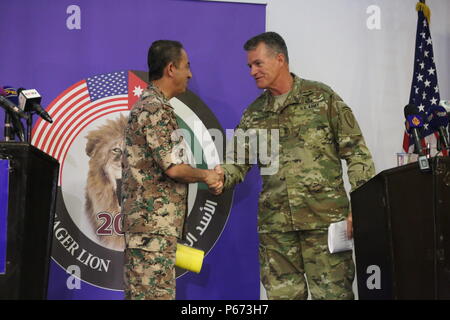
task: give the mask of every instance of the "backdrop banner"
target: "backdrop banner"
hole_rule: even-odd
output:
[[[161,39],[170,39],[182,42],[189,56],[193,75],[188,92],[171,100],[184,135],[189,143],[191,164],[200,168],[212,168],[221,161],[226,138],[225,131],[236,126],[244,109],[259,93],[248,71],[245,52],[242,47],[247,39],[265,30],[265,5],[181,0],[138,0],[126,1],[96,0],[61,1],[42,0],[38,2],[17,0],[0,11],[0,27],[9,37],[2,47],[0,63],[0,85],[37,89],[42,96],[42,104],[52,118],[53,124],[35,117],[31,143],[58,160],[61,166],[55,222],[48,299],[123,299],[123,251],[122,216],[120,212],[121,155],[124,129],[129,110],[147,85],[147,53],[151,42]],[[205,251],[206,256],[199,274],[177,268],[177,299],[259,299],[260,288],[256,223],[257,203],[260,181],[255,168],[244,183],[220,196],[211,195],[204,184],[190,184],[189,189],[189,213],[185,243]],[[2,111],[0,123],[5,123]]]

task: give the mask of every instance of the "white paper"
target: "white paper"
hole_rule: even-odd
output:
[[[330,253],[335,253],[354,249],[353,248],[353,239],[348,240],[347,235],[347,221],[343,219],[343,221],[335,223],[330,224],[328,231],[328,245]]]

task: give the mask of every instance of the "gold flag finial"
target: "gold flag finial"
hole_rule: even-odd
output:
[[[430,24],[431,13],[430,8],[424,3],[426,2],[418,2],[416,6],[416,11],[422,11],[427,20],[428,24]]]

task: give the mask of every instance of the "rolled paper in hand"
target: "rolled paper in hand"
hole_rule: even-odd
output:
[[[180,244],[177,244],[176,259],[175,266],[194,272],[199,273],[202,267],[204,256],[204,251],[188,246]]]

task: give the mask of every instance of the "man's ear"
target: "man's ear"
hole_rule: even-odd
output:
[[[278,53],[276,58],[279,62],[283,64],[284,63],[286,62],[286,58],[285,57],[282,53]]]
[[[166,67],[166,72],[169,77],[172,77],[174,72],[175,66],[173,62],[170,62]]]

